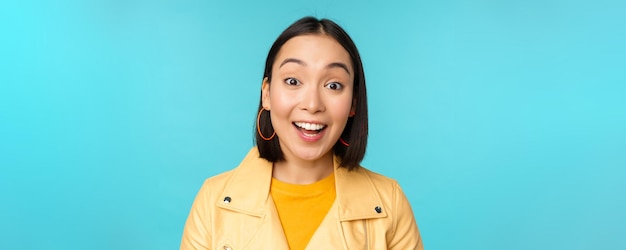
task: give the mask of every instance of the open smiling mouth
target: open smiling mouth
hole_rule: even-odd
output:
[[[300,131],[301,131],[304,136],[311,137],[315,137],[327,127],[327,125],[310,123],[302,122],[293,122],[293,125]]]

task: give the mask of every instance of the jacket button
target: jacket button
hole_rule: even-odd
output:
[[[225,250],[231,250],[233,249],[229,246],[227,245],[222,248]]]
[[[232,199],[230,198],[232,197],[226,196],[223,201],[223,202],[227,204],[231,202]]]
[[[375,210],[377,213],[382,213],[382,208],[378,206],[377,207],[376,205]]]

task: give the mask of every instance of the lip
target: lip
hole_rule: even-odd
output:
[[[323,123],[314,121],[296,121],[292,123],[294,129],[298,135],[303,141],[308,142],[316,142],[320,140],[325,135],[326,129],[328,126]],[[309,134],[304,133],[299,127],[295,125],[295,122],[301,122],[315,124],[322,124],[326,126],[318,133],[312,136]]]

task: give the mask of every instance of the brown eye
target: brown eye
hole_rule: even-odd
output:
[[[288,85],[297,86],[295,85],[300,85],[300,83],[297,79],[293,78],[286,78],[285,81],[286,84]]]
[[[340,83],[336,82],[330,82],[332,83],[328,83],[325,87],[333,90],[341,90],[343,87]]]

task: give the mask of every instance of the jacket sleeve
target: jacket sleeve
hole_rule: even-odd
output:
[[[197,195],[194,201],[185,225],[180,247],[181,250],[210,249],[212,244],[211,241],[211,230],[212,228],[210,218],[211,218],[209,206],[210,199],[209,198],[209,181],[206,180]]]
[[[399,185],[396,182],[393,195],[394,207],[393,233],[392,237],[388,243],[389,249],[415,249],[422,250],[424,249],[421,238],[414,216],[412,209],[405,195]]]

